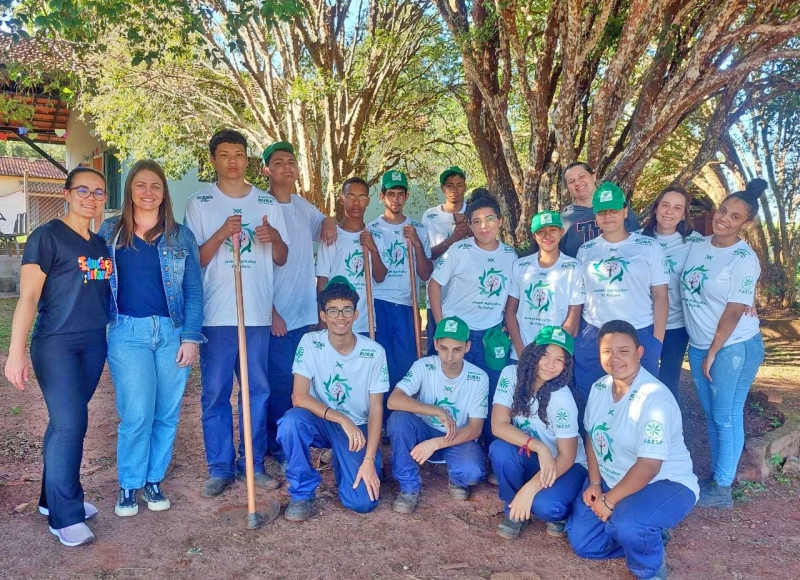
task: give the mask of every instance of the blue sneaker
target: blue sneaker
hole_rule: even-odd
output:
[[[147,502],[148,509],[152,511],[164,511],[170,509],[170,501],[164,496],[159,483],[155,483],[147,482],[143,490],[143,495]]]
[[[138,512],[138,489],[128,489],[120,488],[118,500],[115,506],[115,514],[121,517],[126,517],[135,516]]]

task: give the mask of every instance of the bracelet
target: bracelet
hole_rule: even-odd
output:
[[[606,495],[605,493],[601,495],[601,499],[602,503],[605,507],[611,511],[615,510],[616,504],[609,505],[609,504],[606,500]]]
[[[594,481],[590,480],[590,485],[602,485],[602,481]]]
[[[375,461],[376,458],[375,457],[367,456],[365,454],[364,461],[370,460],[368,461]]]
[[[527,454],[527,457],[530,457],[531,452],[528,446],[529,443],[533,440],[534,440],[534,437],[528,437],[527,441],[521,446],[520,447],[518,452],[521,457],[523,454]]]
[[[323,415],[323,420],[326,420],[327,422],[327,414],[330,410],[330,407],[327,407]]]

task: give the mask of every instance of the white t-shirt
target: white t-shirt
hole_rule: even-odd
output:
[[[686,327],[692,347],[708,349],[713,341],[721,316],[728,303],[744,304],[751,307],[754,303],[754,293],[761,270],[758,258],[748,244],[742,240],[727,248],[716,248],[711,243],[711,236],[707,236],[702,243],[693,244],[686,261],[681,281],[681,287]],[[760,332],[757,316],[743,315],[724,346],[748,340]]]
[[[545,424],[538,415],[539,403],[535,397],[530,399],[529,416],[517,415],[512,418],[512,424],[529,436],[541,441],[548,449],[554,458],[558,455],[557,439],[577,438],[578,444],[575,462],[587,468],[584,445],[579,433],[579,412],[573,396],[567,385],[551,393],[546,413],[549,424]],[[513,400],[517,384],[517,365],[509,365],[504,368],[500,375],[493,401],[493,405],[501,405],[511,410],[513,406]]]
[[[427,233],[429,248],[431,248],[442,243],[452,234],[455,229],[455,225],[454,214],[444,211],[440,204],[425,211],[422,217],[422,221]],[[466,214],[466,203],[463,203],[459,213]],[[430,302],[426,292],[426,306],[430,309]],[[447,250],[441,255],[446,256]],[[443,298],[445,296],[443,288]]]
[[[339,275],[344,276],[354,287],[359,295],[359,302],[357,306],[360,315],[353,326],[353,331],[357,333],[365,333],[369,330],[366,287],[364,269],[364,253],[360,241],[361,232],[348,232],[338,226],[338,235],[336,243],[330,246],[320,244],[318,248],[316,266],[316,276],[330,279]],[[381,248],[380,241],[381,233],[375,230],[370,229],[377,246]],[[377,322],[374,317],[374,305],[370,305],[373,310],[373,319],[377,327]],[[373,278],[373,290],[375,285]]]
[[[397,304],[412,306],[411,295],[407,241],[403,234],[404,227],[409,224],[413,225],[423,245],[425,255],[430,258],[430,248],[427,234],[423,225],[407,217],[401,224],[389,224],[382,215],[368,225],[371,231],[380,231],[381,235],[379,247],[383,263],[387,269],[387,274],[384,282],[374,284],[374,298]],[[419,280],[417,276],[417,283],[419,286]]]
[[[486,373],[471,363],[464,361],[462,370],[458,377],[452,379],[446,376],[442,370],[440,357],[430,356],[415,361],[405,376],[396,386],[422,403],[441,407],[452,417],[459,429],[466,426],[470,418],[486,419],[488,410],[488,402],[489,382]],[[436,417],[419,415],[422,420],[432,427],[442,432],[447,431]]]
[[[519,325],[524,346],[532,343],[541,327],[553,325],[562,326],[565,320],[570,306],[583,304],[585,300],[583,277],[579,261],[561,253],[557,261],[549,268],[544,268],[539,265],[538,252],[533,255],[517,259],[513,264],[511,277],[509,283],[509,296],[519,300],[516,318]],[[512,348],[511,356],[514,361],[518,359],[516,350]]]
[[[663,250],[670,273],[668,287],[669,311],[666,329],[677,329],[685,326],[683,311],[682,296],[680,280],[689,251],[693,244],[702,242],[705,238],[696,232],[692,232],[684,239],[678,231],[668,236],[661,235],[656,233],[655,238]]]
[[[220,191],[215,183],[189,197],[185,211],[185,223],[194,235],[199,246],[209,240],[231,215],[242,215],[241,268],[245,322],[246,326],[268,326],[272,324],[273,288],[273,275],[272,244],[262,244],[256,239],[255,228],[262,225],[263,216],[267,216],[270,225],[279,232],[283,241],[289,246],[290,242],[283,216],[274,197],[253,186],[249,194],[241,198],[233,198]],[[203,326],[237,326],[237,319],[233,265],[233,246],[231,240],[226,240],[203,271],[204,313]]]
[[[288,331],[318,323],[318,314],[317,307],[313,242],[319,242],[322,224],[325,217],[318,209],[302,197],[292,194],[289,203],[277,203],[283,214],[287,230],[292,232],[292,245],[285,266],[274,266],[274,285],[275,289],[274,306],[286,324]]]
[[[699,488],[689,452],[684,442],[681,412],[675,399],[666,386],[642,366],[627,394],[618,403],[613,401],[612,389],[613,379],[607,375],[593,384],[590,392],[584,417],[584,427],[592,442],[592,447],[603,479],[611,489],[621,481],[639,457],[662,460],[661,470],[650,482],[668,480],[685,485],[699,498]]]
[[[663,251],[653,238],[631,233],[624,241],[611,243],[601,236],[582,245],[578,251],[577,258],[582,264],[586,295],[582,318],[597,328],[609,321],[619,319],[629,321],[637,330],[654,324],[654,317],[651,287],[669,284],[669,270]]]
[[[501,242],[495,250],[487,251],[478,247],[473,238],[458,243],[451,247],[445,258],[438,261],[432,277],[447,290],[442,306],[444,317],[457,316],[463,319],[471,330],[485,330],[502,322],[508,291],[509,281],[516,256],[514,249]]]
[[[321,402],[347,416],[357,425],[365,424],[368,420],[370,394],[384,393],[389,390],[388,368],[384,349],[376,342],[356,333],[356,346],[348,355],[343,355],[333,348],[329,341],[327,330],[305,333],[301,339],[294,358],[292,373],[308,378],[311,382],[310,393]]]

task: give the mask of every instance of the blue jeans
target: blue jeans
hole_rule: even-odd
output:
[[[201,397],[203,436],[210,477],[219,477],[232,480],[237,472],[244,473],[245,465],[243,437],[241,390],[238,399],[239,430],[240,438],[237,461],[233,443],[233,419],[230,401],[234,372],[238,382],[240,372],[237,327],[232,326],[204,327],[202,331],[209,342],[200,345],[200,361],[202,390]],[[254,470],[264,472],[264,461],[267,451],[267,420],[270,389],[267,378],[270,326],[246,327],[247,353]]]
[[[102,328],[96,331],[72,333],[33,338],[31,344],[31,357],[33,369],[48,410],[49,419],[43,442],[44,465],[39,505],[49,509],[49,525],[56,530],[85,521],[84,495],[80,480],[80,471],[83,449],[83,443],[88,424],[88,405],[97,387],[106,359],[106,329]]]
[[[655,576],[664,559],[664,549],[661,534],[662,530],[673,528],[688,514],[695,505],[696,497],[688,487],[672,481],[664,480],[653,483],[619,501],[607,522],[603,522],[584,504],[582,494],[589,485],[588,477],[574,503],[566,528],[569,541],[577,556],[589,559],[603,559],[625,557],[628,569],[638,578],[646,579]],[[609,492],[608,486],[603,482],[602,491]]]
[[[140,489],[148,482],[162,482],[171,459],[182,399],[191,367],[179,367],[175,362],[181,343],[180,339],[183,328],[174,329],[170,318],[155,316],[140,318],[118,315],[116,321],[110,324],[108,334],[108,361],[115,388],[117,412],[120,418],[117,446],[117,464],[120,487],[126,489]]]
[[[692,375],[700,402],[706,418],[709,445],[711,452],[711,464],[715,482],[721,486],[730,486],[734,480],[738,464],[744,445],[744,435],[743,416],[746,398],[764,357],[764,346],[760,333],[747,340],[723,347],[717,354],[710,371],[713,381],[709,381],[702,372],[702,364],[708,350],[689,346],[689,359]]]
[[[333,467],[339,497],[344,507],[359,513],[366,513],[373,510],[379,501],[370,499],[365,485],[362,481],[357,488],[353,490],[353,483],[366,454],[366,445],[358,452],[350,452],[348,438],[341,426],[335,423],[325,420],[302,408],[293,408],[286,413],[278,423],[278,440],[288,459],[286,473],[289,495],[293,501],[313,500],[316,489],[320,484],[322,479],[318,471],[311,466],[310,447],[332,449]],[[378,475],[382,477],[383,458],[380,446],[376,452],[375,465]],[[367,438],[367,424],[358,426]]]
[[[503,502],[506,515],[510,512],[508,506],[522,486],[540,471],[540,467],[537,454],[519,454],[519,448],[501,439],[496,439],[489,448],[489,456],[493,471],[497,477],[499,485],[499,497]],[[580,492],[587,476],[587,469],[576,462],[571,468],[560,476],[550,488],[543,488],[535,495],[531,510],[536,517],[546,522],[563,520],[570,514],[574,500]]]
[[[488,398],[490,411],[501,370],[490,370],[485,360],[483,340],[482,340],[486,330],[470,330],[470,334],[469,339],[471,343],[469,350],[463,359],[477,366],[487,373],[489,380],[489,394]],[[495,438],[491,431],[491,427],[490,416],[484,422],[482,432],[484,448],[488,451],[488,447]]]
[[[682,365],[686,353],[689,337],[685,327],[666,330],[661,356],[660,366],[658,375],[658,379],[667,386],[674,396],[677,402],[680,403],[680,397],[679,388]]]
[[[580,416],[582,416],[593,384],[607,374],[603,369],[600,362],[598,338],[600,329],[582,320],[580,332],[575,339],[574,356],[574,376],[576,388],[576,400],[579,410]],[[663,344],[653,336],[653,325],[636,330],[640,344],[644,349],[644,353],[641,359],[641,365],[653,375],[658,376],[659,362]]]
[[[288,331],[283,337],[271,336],[269,343],[268,366],[268,380],[270,391],[268,403],[267,428],[269,451],[280,464],[286,459],[277,441],[277,422],[292,406],[293,377],[292,368],[295,354],[301,338],[308,332],[308,325]]]
[[[413,310],[411,306],[407,306],[376,299],[374,303],[377,324],[376,335],[376,340],[386,351],[390,385],[390,390],[384,394],[384,423],[391,413],[385,404],[392,390],[402,379],[416,360],[416,344],[414,336]]]
[[[393,477],[399,482],[401,493],[419,493],[421,485],[420,466],[410,455],[414,447],[421,442],[437,437],[441,437],[445,434],[433,428],[415,414],[404,411],[394,411],[387,422],[387,431],[391,441],[392,450],[391,463]],[[484,456],[480,446],[475,440],[442,449],[434,453],[430,459],[434,461],[445,460],[451,484],[461,487],[475,486],[485,476],[485,465]]]

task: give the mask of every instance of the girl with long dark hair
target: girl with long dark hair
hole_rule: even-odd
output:
[[[159,164],[151,160],[140,160],[133,165],[126,180],[121,214],[102,223],[99,234],[105,240],[114,268],[112,279],[111,322],[108,333],[108,360],[115,388],[117,409],[120,417],[117,446],[117,461],[120,490],[115,512],[120,517],[136,515],[138,511],[138,493],[141,489],[149,509],[154,512],[169,509],[170,503],[163,493],[161,485],[171,458],[182,398],[191,366],[198,356],[198,345],[205,340],[201,333],[203,298],[198,247],[191,230],[175,222],[166,177]]]
[[[757,316],[745,315],[745,311],[754,305],[755,291],[761,268],[757,255],[740,236],[757,215],[759,199],[767,187],[765,180],[757,179],[747,184],[745,191],[734,192],[723,201],[712,220],[713,234],[691,247],[681,279],[681,287],[689,341],[689,361],[699,400],[706,416],[713,480],[701,483],[700,506],[732,508],[731,488],[744,444],[743,411],[747,395],[764,357],[764,347]]]
[[[88,405],[98,384],[106,358],[106,326],[108,322],[110,293],[109,282],[113,267],[102,239],[90,231],[92,221],[102,212],[107,197],[105,177],[93,168],[79,167],[68,173],[62,194],[69,207],[67,214],[35,229],[28,238],[22,261],[20,277],[20,297],[14,313],[8,359],[5,368],[5,377],[18,389],[23,390],[30,374],[24,346],[34,320],[37,316],[30,349],[32,365],[48,409],[49,420],[43,443],[44,466],[38,511],[48,516],[50,530],[65,546],[76,546],[94,541],[94,535],[85,522],[98,514],[97,507],[85,502],[80,476],[84,439],[88,423]]]
[[[546,533],[563,538],[566,517],[586,477],[586,456],[579,432],[580,417],[571,389],[573,366],[573,337],[561,326],[546,326],[541,329],[533,342],[523,349],[518,365],[509,365],[502,372],[493,401],[491,427],[496,439],[490,446],[489,456],[499,483],[499,495],[504,504],[505,516],[497,531],[499,536],[515,540],[531,514],[547,522]]]
[[[680,401],[679,388],[681,369],[689,339],[685,326],[680,281],[689,252],[693,244],[702,242],[704,237],[693,231],[690,214],[691,195],[684,189],[677,186],[670,186],[659,193],[654,202],[647,222],[641,233],[656,240],[664,252],[669,274],[668,292],[669,306],[666,328],[661,354],[658,378],[668,387],[679,403]]]

